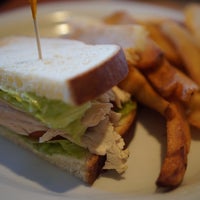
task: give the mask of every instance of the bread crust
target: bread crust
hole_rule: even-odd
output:
[[[106,159],[106,156],[100,156],[92,154],[91,155],[89,159],[88,159],[86,164],[87,168],[85,179],[85,182],[90,185],[92,185],[94,182],[98,177],[101,173]]]
[[[127,64],[125,56],[123,50],[120,48],[112,58],[107,60],[106,61],[95,68],[87,72],[69,80],[67,84],[69,85],[72,99],[77,104],[81,104],[95,98],[104,93],[114,86],[116,85],[126,77],[128,73],[128,67],[123,67],[128,65]]]

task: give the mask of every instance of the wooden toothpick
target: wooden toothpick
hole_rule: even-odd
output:
[[[38,26],[37,21],[37,16],[36,18],[37,12],[37,0],[29,0],[31,5],[32,16],[34,24],[34,28],[36,37],[37,46],[39,59],[42,59],[42,54],[40,42],[40,38]]]

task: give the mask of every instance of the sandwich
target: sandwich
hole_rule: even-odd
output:
[[[35,39],[30,37],[8,37],[0,39],[0,135],[29,150],[44,159],[77,177],[88,184],[92,184],[104,170],[114,170],[120,174],[126,170],[129,153],[126,145],[127,141],[124,139],[135,118],[136,110],[136,104],[131,98],[130,94],[124,91],[117,86],[128,74],[127,62],[122,49],[117,45],[112,44],[106,45],[89,45],[76,40],[64,39],[42,38],[41,43],[43,47],[43,60],[37,59],[35,44]]]

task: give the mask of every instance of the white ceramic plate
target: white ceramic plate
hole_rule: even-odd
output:
[[[200,162],[199,158],[200,146],[200,134],[192,132],[192,142],[187,171],[182,185],[174,191],[166,193],[161,193],[157,191],[155,184],[156,179],[158,176],[161,164],[161,160],[165,151],[165,123],[161,116],[154,112],[144,108],[139,114],[138,121],[136,125],[134,138],[130,145],[130,151],[131,155],[128,162],[129,168],[122,178],[112,173],[106,173],[97,180],[92,187],[88,187],[72,176],[41,160],[30,153],[10,143],[2,138],[0,138],[0,191],[1,199],[6,200],[14,199],[16,200],[27,199],[31,200],[36,199],[46,200],[63,199],[86,199],[90,198],[95,200],[100,199],[140,199],[172,199],[176,200],[181,199],[198,199],[200,196]],[[63,33],[63,29],[59,27],[70,17],[79,17],[100,18],[117,10],[126,10],[134,15],[138,17],[167,17],[182,20],[183,16],[178,11],[139,3],[122,1],[81,1],[79,2],[74,1],[70,2],[39,5],[38,10],[38,14],[39,26],[42,36],[57,36]],[[0,15],[0,37],[11,35],[34,35],[30,8],[25,8],[5,13]]]

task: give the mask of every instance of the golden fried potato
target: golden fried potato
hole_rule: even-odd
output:
[[[146,69],[153,68],[157,66],[162,62],[164,55],[160,48],[155,44],[155,42],[150,39],[148,39],[143,43],[144,47],[145,48],[137,48],[137,49],[130,47],[132,48],[126,48],[124,49],[126,57],[128,60],[132,60],[133,57],[134,59],[137,54],[137,62],[136,64],[138,69]]]
[[[196,42],[190,32],[183,26],[175,22],[171,21],[166,21],[161,24],[161,26],[162,30],[167,37],[172,41],[181,57],[184,63],[185,69],[188,75],[199,85],[200,85],[200,58],[200,51],[196,43]]]
[[[103,20],[104,23],[112,25],[119,24],[136,24],[137,22],[137,20],[132,17],[128,12],[124,11],[117,11],[115,12],[110,15],[105,17]]]
[[[144,25],[147,29],[149,31],[149,35],[152,40],[160,47],[163,52],[165,56],[171,63],[179,68],[182,68],[183,66],[182,60],[181,59],[179,55],[175,49],[173,44],[170,41],[162,32],[160,28],[160,23],[145,23]]]
[[[195,91],[199,90],[199,88],[195,82],[193,81],[182,72],[176,68],[171,65],[166,59],[163,59],[163,61],[161,65],[151,70],[144,70],[144,73],[154,87],[158,92],[162,96],[166,98],[173,96],[185,103],[188,103],[190,100],[192,95]]]
[[[127,77],[119,84],[120,87],[126,91],[131,93],[135,98],[137,101],[146,106],[155,110],[160,113],[164,116],[166,116],[168,112],[167,111],[169,104],[169,103],[154,91],[154,90],[149,83],[141,73],[134,67],[129,65],[129,73]]]
[[[158,186],[173,188],[174,188],[180,185],[184,177],[185,172],[187,167],[187,156],[189,152],[190,148],[191,138],[189,125],[186,118],[184,111],[184,107],[177,101],[176,100],[172,100],[171,102],[170,100],[170,105],[171,117],[167,119],[167,146],[166,155],[164,159],[164,161],[161,168],[160,174],[156,182]]]
[[[198,129],[200,129],[200,109],[196,110],[194,110],[191,112],[190,113],[188,116],[188,120],[190,124]]]
[[[197,43],[198,43],[198,44],[200,48],[200,4],[195,3],[191,3],[187,5],[186,6],[184,11],[185,17],[185,22],[187,27],[191,30],[192,34],[195,38]]]
[[[192,97],[189,105],[189,111],[187,113],[188,120],[191,125],[199,129],[200,129],[200,92],[196,92]]]

